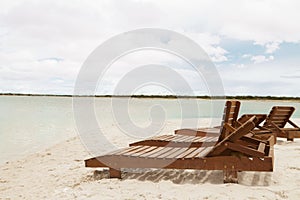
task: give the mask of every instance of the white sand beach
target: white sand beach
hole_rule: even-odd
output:
[[[67,140],[40,152],[28,156],[18,160],[8,162],[0,166],[0,199],[273,199],[300,199],[300,193],[299,187],[300,183],[300,139],[296,139],[292,143],[280,138],[275,146],[275,161],[274,172],[243,172],[239,173],[239,184],[223,184],[222,175],[221,171],[170,170],[148,169],[150,170],[126,170],[122,173],[123,179],[108,179],[108,169],[93,169],[84,167],[84,159],[91,157],[77,136]],[[117,143],[126,146],[130,141],[125,141],[120,137],[116,137]],[[168,125],[170,129],[174,128],[175,123],[170,122]],[[299,123],[300,119],[295,121]]]

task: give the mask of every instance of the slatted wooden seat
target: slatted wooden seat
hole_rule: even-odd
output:
[[[273,147],[260,142],[255,143],[239,140],[245,135],[249,133],[255,126],[255,117],[253,117],[246,122],[214,146],[190,147],[172,147],[150,146],[133,146],[115,151],[108,154],[85,160],[86,167],[106,167],[110,169],[110,178],[121,178],[121,168],[152,168],[175,169],[188,169],[211,170],[223,170],[224,174],[224,182],[228,182],[237,183],[237,171],[273,171]]]

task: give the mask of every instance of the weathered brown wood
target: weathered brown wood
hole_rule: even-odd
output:
[[[182,153],[186,152],[187,148],[180,148],[175,152],[173,153],[168,155],[168,156],[165,157],[170,159],[174,158],[178,158],[176,157],[182,154]]]
[[[120,169],[109,168],[110,179],[111,178],[117,178],[121,179],[121,173]]]
[[[230,149],[234,151],[236,151],[245,155],[253,157],[264,157],[264,154],[265,144],[262,143],[261,148],[263,148],[263,152],[259,151],[262,149],[259,150],[253,149],[246,146],[243,146],[235,143],[229,142],[224,144],[226,145],[225,146]]]
[[[213,128],[209,128],[193,129],[183,129],[175,130],[175,134],[181,135],[196,136],[201,136],[216,135],[220,133],[220,128],[215,128],[215,127]]]
[[[268,141],[263,143],[257,139],[251,138],[246,139],[256,124],[256,117],[252,116],[249,120],[242,124],[237,128],[233,127],[230,131],[224,129],[227,133],[226,137],[219,139],[218,144],[208,146],[210,141],[215,143],[218,140],[217,137],[194,137],[179,135],[164,136],[152,137],[150,141],[154,144],[166,142],[167,147],[157,146],[136,146],[136,143],[130,147],[121,150],[114,153],[85,160],[86,167],[108,167],[110,171],[111,177],[121,178],[121,168],[152,168],[175,169],[190,169],[213,170],[224,170],[224,182],[237,182],[237,171],[273,171],[273,146],[270,146]],[[192,147],[170,147],[169,144],[192,144],[196,141],[203,141],[202,146]],[[225,104],[228,113],[232,107],[232,103]],[[227,120],[231,123],[234,117],[230,116]],[[241,106],[237,102],[236,107]],[[233,115],[230,111],[229,115]]]
[[[126,156],[127,155],[138,154],[140,152],[144,152],[142,151],[149,148],[149,146],[141,146],[141,147],[134,149],[134,150],[123,153],[121,154]],[[119,153],[118,155],[120,155]]]
[[[134,147],[136,148],[127,149],[129,148],[124,148],[120,149],[120,151],[113,152],[112,154],[119,155],[120,155],[127,152],[131,151],[135,151],[133,150],[140,148],[138,147]],[[112,153],[108,153],[110,154]]]
[[[168,156],[173,154],[179,151],[181,148],[176,147],[172,149],[166,152],[165,152],[162,154],[156,157],[159,158],[167,158]],[[171,158],[173,158],[172,156]]]
[[[154,146],[165,147],[163,146],[170,147],[202,147],[204,142],[206,146],[216,145],[215,144],[218,140],[218,136],[211,137],[211,136],[198,137],[182,135],[172,135],[172,137],[163,137],[164,139],[160,139],[163,138],[159,136],[158,137],[154,137],[144,140],[132,143],[128,146],[138,146],[142,145],[147,146]]]
[[[200,147],[202,148],[198,148],[194,151],[186,156],[184,157],[187,158],[193,158],[198,156],[205,148],[206,147]]]
[[[143,155],[147,153],[152,151],[158,147],[155,146],[145,146],[147,147],[143,150],[139,151],[140,152],[130,154],[130,156],[138,156]]]
[[[164,147],[166,148],[160,147],[158,147],[154,149],[153,150],[146,153],[140,156],[147,157],[148,156],[149,157],[153,155],[153,154],[156,155],[161,153],[161,150],[165,149],[166,150],[170,149],[172,147]]]
[[[267,118],[265,123],[263,125],[264,128],[269,130],[270,131],[275,135],[279,137],[287,138],[288,141],[293,141],[294,138],[297,137],[295,134],[297,130],[298,131],[300,131],[300,128],[294,123],[290,120],[290,118],[293,113],[295,109],[294,107],[286,106],[274,106],[271,111]],[[254,133],[262,135],[264,134],[268,134],[270,133],[265,133],[265,129],[264,131],[258,131]],[[285,128],[285,127],[287,123],[291,124],[294,128]],[[295,131],[295,132],[289,132],[291,131]]]
[[[238,128],[233,132],[226,138],[225,139],[233,142],[239,139],[243,136],[247,134],[255,127],[255,123],[254,122],[256,119],[256,117],[254,116],[252,117],[246,122]]]
[[[270,112],[270,113],[267,118],[266,122],[264,123],[263,127],[267,127],[269,125],[269,121],[271,121],[275,124],[278,125],[278,124],[280,125],[279,128],[283,128],[286,124],[289,119],[293,113],[295,109],[294,107],[284,106],[274,106]],[[281,120],[278,120],[278,116],[279,118],[280,116]],[[282,116],[283,118],[281,118]]]
[[[299,126],[298,126],[293,122],[292,122],[289,118],[288,123],[294,127],[295,128],[299,128]]]
[[[256,119],[255,116],[253,116],[246,122],[233,132],[217,144],[215,145],[213,149],[208,155],[209,156],[215,156],[219,155],[227,149],[226,143],[229,141],[231,142],[235,142],[248,133],[253,129],[255,125],[253,121]]]
[[[87,167],[101,167],[124,168],[153,168],[176,169],[191,169],[214,170],[223,170],[226,168],[233,168],[239,171],[273,171],[273,157],[255,158],[250,158],[243,156],[239,157],[233,156],[227,156],[205,157],[200,158],[198,157],[182,159],[162,159],[139,157],[115,156],[100,156],[100,157],[89,159],[85,161]]]
[[[196,150],[198,148],[183,148],[186,150],[180,154],[179,155],[174,158],[176,159],[182,159],[183,160],[185,156]]]

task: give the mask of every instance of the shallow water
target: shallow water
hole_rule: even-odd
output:
[[[38,151],[53,145],[54,144],[76,135],[76,129],[72,104],[72,98],[68,97],[52,97],[0,96],[0,164],[4,162],[24,156]],[[111,98],[95,98],[94,110],[97,121],[103,126],[111,127],[112,125],[125,124],[129,118],[138,126],[142,124],[150,124],[157,119],[161,120],[168,119],[207,118],[218,118],[211,124],[216,124],[221,117],[223,111],[224,101],[219,101],[215,104],[208,100],[201,100],[187,99],[183,100],[171,99],[151,99],[147,98],[139,99],[133,99],[124,103],[124,99],[116,98],[113,102]],[[288,105],[296,107],[296,111],[292,118],[300,118],[300,102],[290,101],[242,101],[242,104],[240,113],[268,113],[273,105]],[[126,119],[117,116],[129,115]],[[190,106],[196,102],[197,107]],[[114,107],[114,111],[110,110]],[[125,109],[117,109],[124,108],[125,104]]]

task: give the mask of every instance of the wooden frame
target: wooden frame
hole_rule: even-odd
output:
[[[251,138],[247,141],[239,140],[244,136],[250,132],[255,126],[254,122],[256,119],[254,116],[230,134],[223,139],[217,144],[213,146],[193,147],[172,147],[150,146],[133,146],[112,152],[105,155],[85,160],[85,167],[108,167],[110,171],[110,178],[121,178],[121,168],[151,168],[174,169],[188,169],[211,170],[223,170],[224,182],[237,183],[238,181],[237,177],[238,171],[273,171],[273,146],[264,144],[257,141],[251,142]]]

